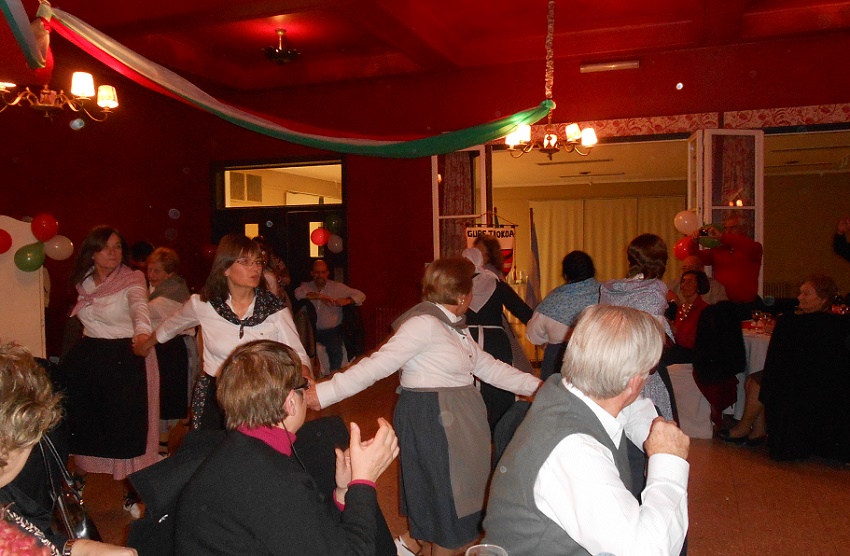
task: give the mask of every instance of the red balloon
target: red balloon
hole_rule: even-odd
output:
[[[311,240],[315,245],[322,246],[328,243],[331,235],[330,231],[325,228],[321,227],[314,230],[311,234]]]
[[[11,248],[12,244],[12,240],[11,236],[7,231],[0,229],[0,254],[7,252]]]
[[[42,242],[48,241],[56,235],[58,230],[58,222],[52,215],[45,213],[41,213],[34,217],[31,223],[31,230],[36,239]]]
[[[673,249],[675,257],[680,260],[684,260],[686,258],[690,255],[691,244],[692,240],[690,236],[685,236],[676,242]]]

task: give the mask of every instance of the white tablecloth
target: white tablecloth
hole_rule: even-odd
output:
[[[746,377],[752,374],[763,370],[771,335],[767,334],[759,334],[752,330],[744,329],[743,334],[747,364],[745,372],[738,374],[737,401],[726,413],[733,413],[735,418],[740,420],[743,414],[745,402],[745,383]]]

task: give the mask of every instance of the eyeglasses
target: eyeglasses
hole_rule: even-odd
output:
[[[262,259],[258,259],[238,258],[234,262],[246,267],[250,267],[255,266],[262,268],[265,266],[265,261]]]
[[[305,378],[304,377],[304,382],[301,384],[292,388],[292,390],[305,390],[309,389],[310,385],[310,383],[309,379]]]

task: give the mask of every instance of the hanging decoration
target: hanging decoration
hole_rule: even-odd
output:
[[[22,247],[17,250],[14,256],[14,261],[18,269],[25,272],[32,272],[38,270],[43,264],[45,259],[44,244],[40,242],[36,242]]]
[[[34,217],[31,223],[31,229],[34,236],[41,242],[45,242],[56,236],[58,229],[58,222],[51,214],[41,213]]]
[[[329,251],[336,254],[341,253],[343,249],[343,241],[341,237],[335,234],[330,236],[328,240],[327,246]]]
[[[0,229],[0,254],[6,253],[10,249],[12,245],[12,238],[8,231]]]
[[[44,249],[45,255],[51,259],[59,261],[68,259],[73,253],[73,244],[67,236],[60,235],[56,235],[44,243]]]
[[[173,72],[141,56],[68,13],[42,2],[38,12],[58,34],[114,70],[145,87],[205,111],[240,127],[271,137],[306,146],[342,153],[391,158],[418,158],[457,151],[504,137],[521,125],[533,123],[545,117],[554,106],[554,101],[547,99],[537,106],[491,122],[468,128],[432,136],[404,141],[388,141],[375,138],[347,138],[312,132],[297,131],[295,127],[306,128],[281,119],[258,115],[220,101]],[[13,13],[25,13],[19,0],[0,0],[0,5],[31,68],[43,67],[44,59],[40,61],[28,22],[24,24]]]
[[[327,244],[331,236],[331,234],[329,230],[323,227],[319,227],[314,230],[311,234],[311,240],[315,245],[319,246],[323,246]]]

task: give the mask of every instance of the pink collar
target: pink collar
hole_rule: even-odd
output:
[[[236,429],[241,433],[262,441],[277,451],[287,456],[291,456],[292,452],[292,445],[296,439],[296,435],[287,431],[284,428],[263,426],[250,429],[243,426]]]

